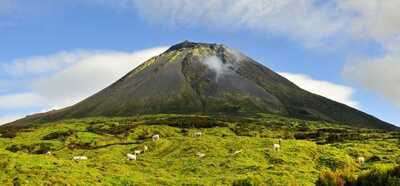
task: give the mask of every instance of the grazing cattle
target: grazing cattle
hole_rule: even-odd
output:
[[[137,158],[138,157],[134,154],[132,154],[128,153],[127,156],[128,160],[136,160]]]
[[[205,156],[205,154],[203,153],[198,152],[198,153],[195,154],[200,158],[206,157]]]
[[[273,144],[273,149],[275,150],[279,150],[280,149],[280,145],[278,144]]]
[[[74,160],[78,161],[81,160],[85,160],[89,159],[85,156],[74,156],[73,159]]]
[[[141,150],[136,150],[135,149],[134,154],[137,155],[141,153]]]
[[[143,150],[144,152],[148,150],[148,146],[146,145],[145,144]]]
[[[153,141],[157,141],[161,138],[160,137],[157,133],[157,135],[153,135],[152,138]]]
[[[48,155],[52,155],[51,151],[48,151],[44,154]]]
[[[242,150],[238,150],[234,152],[233,155],[236,155],[242,152]]]
[[[199,131],[194,133],[194,137],[198,137],[202,136],[202,132]]]
[[[364,164],[365,160],[365,158],[361,156],[357,158],[357,161],[360,165]]]

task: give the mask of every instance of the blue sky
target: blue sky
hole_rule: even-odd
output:
[[[0,0],[0,81],[0,124],[29,114],[60,108],[73,104],[102,89],[151,56],[159,54],[171,45],[187,40],[202,42],[222,43],[244,53],[283,75],[305,89],[358,108],[381,119],[400,125],[400,38],[399,1],[393,0],[382,1],[371,0],[367,3],[357,0],[344,1],[336,0],[327,1],[309,0],[256,0],[252,1],[242,0],[205,0],[201,1],[175,0],[166,1],[148,0],[96,0],[68,1],[32,0],[27,3],[20,0]]]

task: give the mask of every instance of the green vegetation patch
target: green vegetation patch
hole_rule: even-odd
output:
[[[398,133],[350,128],[324,122],[298,120],[262,114],[261,115],[244,117],[216,115],[149,115],[125,118],[92,118],[64,121],[46,124],[36,128],[20,131],[12,138],[0,138],[0,185],[7,185],[176,185],[332,185],[344,183],[355,183],[363,185],[369,183],[397,185],[399,176],[397,167],[400,162],[400,154]],[[128,161],[126,154],[141,150],[136,161]],[[74,156],[84,156],[89,159],[79,161],[73,160]],[[329,140],[330,135],[339,134],[339,140]],[[318,134],[299,138],[298,133]],[[161,137],[158,141],[153,141],[152,136],[157,134]],[[359,157],[365,157],[365,163],[356,162]],[[273,144],[280,144],[280,149],[273,149]],[[347,137],[356,134],[362,139]],[[148,151],[143,152],[146,146]]]

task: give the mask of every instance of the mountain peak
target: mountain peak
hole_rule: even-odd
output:
[[[170,47],[167,51],[167,52],[172,51],[180,50],[185,49],[189,49],[196,48],[205,47],[213,49],[215,49],[219,47],[223,47],[223,45],[221,44],[213,43],[209,43],[193,42],[186,40],[182,42],[174,45]]]
[[[26,118],[7,125],[13,127],[22,128],[36,123],[61,120],[60,119],[106,116],[129,116],[143,114],[173,113],[178,114],[197,114],[252,115],[260,113],[267,113],[302,119],[319,120],[341,123],[359,127],[389,129],[396,129],[396,127],[367,114],[345,105],[311,93],[300,88],[285,78],[243,54],[221,44],[209,43],[200,43],[185,41],[172,46],[164,53],[150,59],[130,72],[118,81],[92,96],[73,106],[60,110]]]

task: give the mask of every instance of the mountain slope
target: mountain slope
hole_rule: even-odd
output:
[[[396,127],[348,106],[308,92],[302,89],[276,73],[244,55],[218,44],[213,44],[184,42],[173,46],[164,53],[147,61],[110,86],[85,100],[73,106],[64,109],[31,116],[5,126],[16,128],[25,127],[35,123],[54,121],[69,118],[77,118],[97,116],[130,116],[140,114],[170,113],[239,114],[269,113],[298,118],[316,120],[322,120],[346,124],[358,127],[389,129],[396,129]]]

